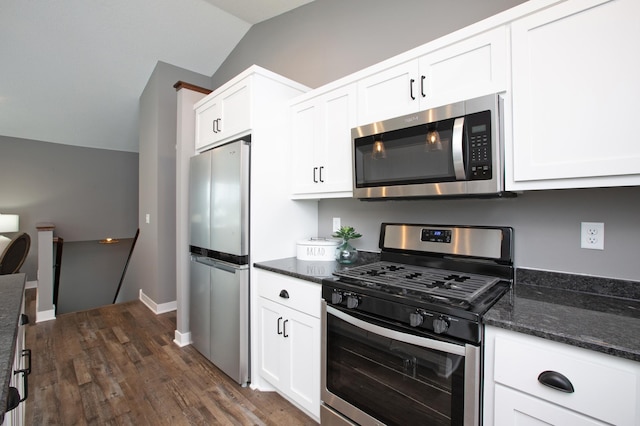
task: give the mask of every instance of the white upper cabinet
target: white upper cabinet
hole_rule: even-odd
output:
[[[254,65],[243,72],[195,104],[196,117],[195,128],[195,148],[197,152],[201,152],[220,144],[235,140],[258,130],[269,129],[285,119],[286,114],[282,116],[283,120],[273,116],[292,98],[308,91],[306,87],[258,66]]]
[[[640,144],[636,135],[640,89],[640,2],[636,0],[569,0],[512,22],[512,143],[506,144],[506,190],[516,190],[640,185]]]
[[[326,92],[320,92],[315,96],[291,105],[292,180],[292,199],[308,199],[352,197],[352,165],[351,128],[355,126],[356,92],[355,83]]]
[[[505,25],[479,34],[390,67],[358,81],[358,108],[357,125],[367,124],[454,102],[503,91],[507,88],[508,80],[508,38]]]
[[[229,140],[248,132],[251,128],[250,100],[251,90],[251,77],[246,77],[245,79],[226,88],[220,94],[215,94],[197,109],[196,122],[196,150],[201,150],[223,140]]]

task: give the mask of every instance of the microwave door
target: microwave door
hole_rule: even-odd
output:
[[[462,181],[466,180],[466,173],[464,161],[464,117],[455,118],[452,134],[452,145],[451,150],[455,175],[457,181]]]

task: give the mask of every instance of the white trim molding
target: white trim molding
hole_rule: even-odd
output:
[[[191,337],[191,333],[190,332],[182,333],[177,330],[175,330],[175,332],[174,343],[180,347],[183,347],[191,344],[192,342]]]
[[[155,302],[149,297],[143,293],[142,289],[140,289],[139,294],[139,300],[144,304],[152,311],[157,315],[177,310],[177,302],[175,301],[159,304]]]

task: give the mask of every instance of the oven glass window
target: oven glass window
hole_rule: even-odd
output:
[[[454,119],[441,121],[432,125],[419,125],[413,127],[355,139],[355,170],[356,186],[361,187],[455,181],[451,140],[453,131]]]
[[[328,390],[374,418],[389,425],[462,425],[464,414],[464,357],[417,346],[380,336],[363,330],[329,314],[327,318],[327,371],[326,384]]]

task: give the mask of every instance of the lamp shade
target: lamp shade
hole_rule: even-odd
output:
[[[7,232],[19,232],[19,215],[7,214],[0,214],[0,233]]]

